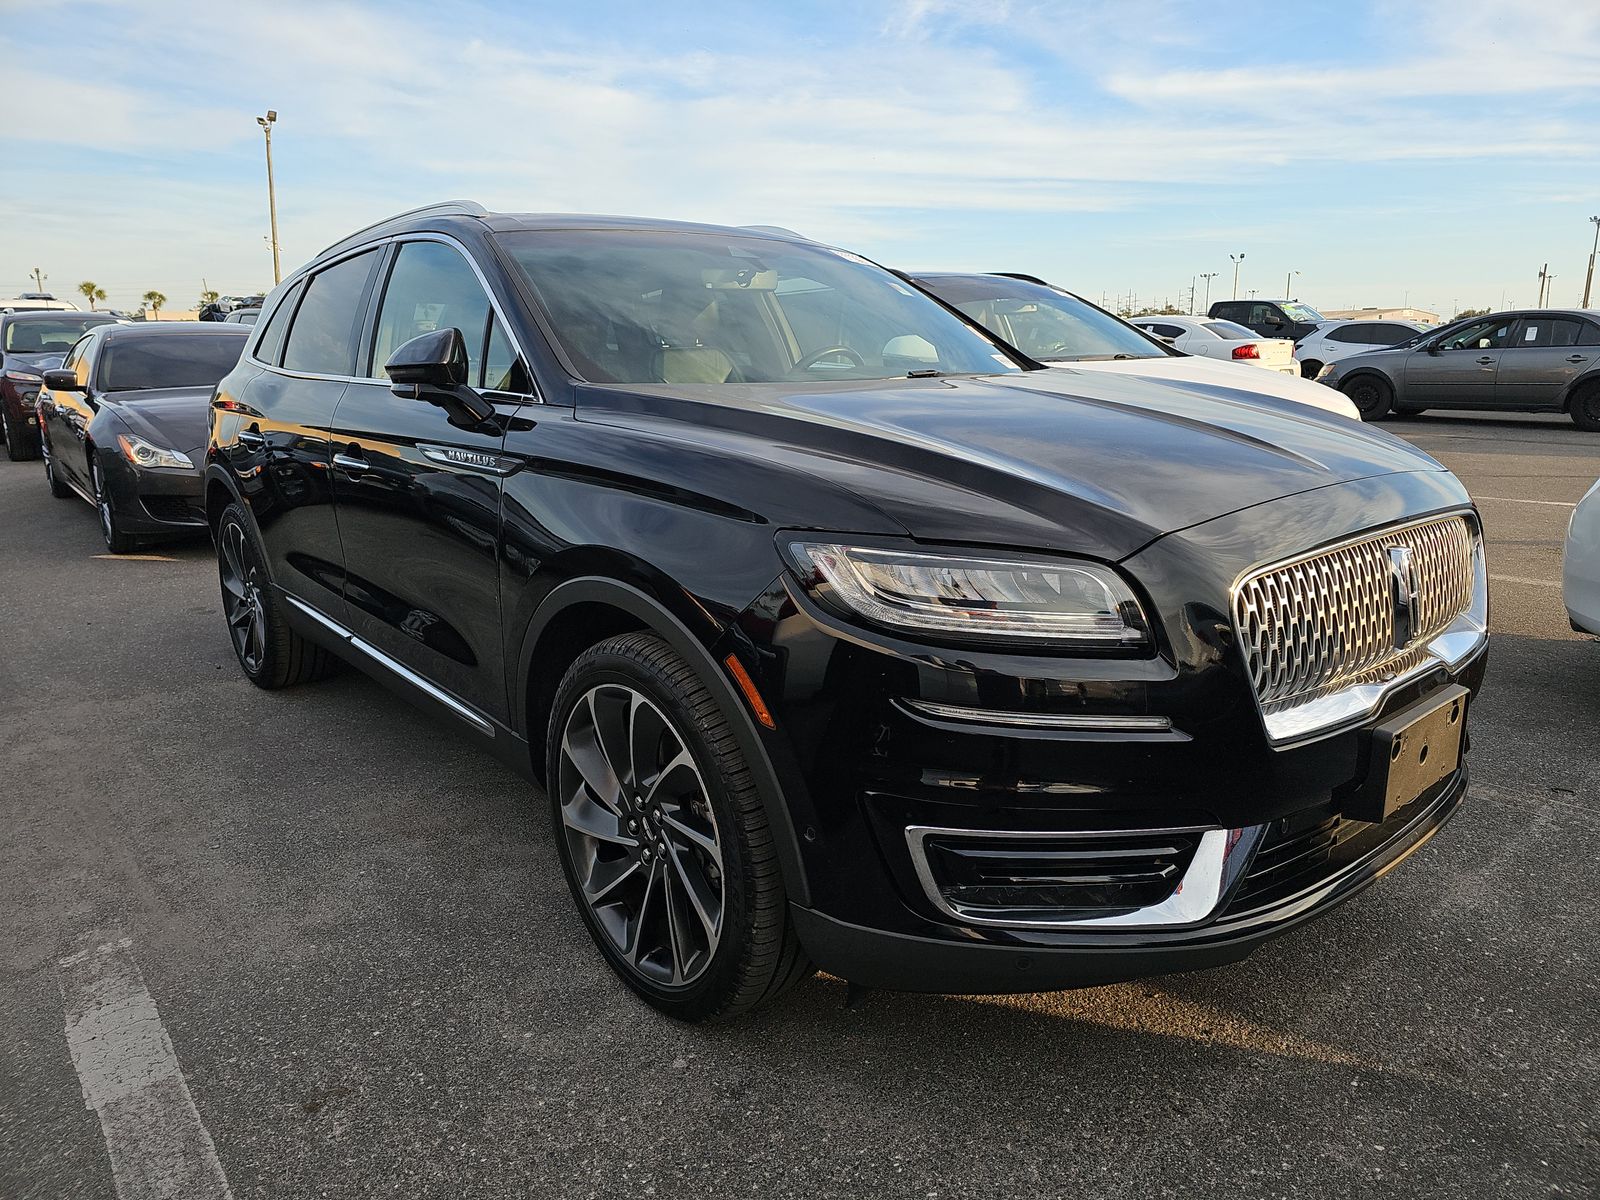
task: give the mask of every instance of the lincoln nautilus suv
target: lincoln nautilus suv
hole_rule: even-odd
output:
[[[1466,729],[1485,665],[1488,600],[1478,517],[1458,480],[1422,451],[1336,415],[1230,388],[1046,368],[905,280],[856,255],[782,232],[619,218],[495,214],[461,201],[393,217],[333,245],[269,295],[241,359],[213,397],[204,479],[226,627],[245,675],[265,689],[306,682],[345,659],[432,712],[543,787],[562,870],[600,954],[635,993],[679,1019],[727,1018],[771,998],[818,968],[862,987],[954,992],[1044,991],[1226,963],[1342,902],[1423,845],[1458,808],[1467,786]]]

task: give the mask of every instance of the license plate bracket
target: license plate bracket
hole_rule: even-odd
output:
[[[1341,812],[1347,818],[1380,823],[1459,769],[1470,691],[1461,685],[1450,685],[1432,693],[1374,727],[1370,735],[1368,768],[1365,778],[1342,797]]]

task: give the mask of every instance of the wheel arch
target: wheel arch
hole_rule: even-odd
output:
[[[227,472],[213,464],[207,467],[203,477],[205,514],[208,530],[214,543],[222,514],[230,503],[237,502],[245,504],[232,479]]]
[[[537,778],[543,780],[545,734],[554,693],[570,665],[584,650],[620,632],[647,631],[658,636],[689,663],[720,703],[757,784],[773,835],[788,896],[798,904],[810,902],[794,821],[780,779],[746,704],[717,662],[711,647],[661,601],[629,583],[605,576],[589,575],[569,579],[553,588],[539,604],[522,635],[517,662],[518,702],[513,713],[517,734],[528,742]]]
[[[1560,411],[1570,413],[1574,402],[1580,397],[1594,390],[1600,389],[1600,371],[1592,371],[1573,380],[1568,386],[1561,399],[1560,406]]]

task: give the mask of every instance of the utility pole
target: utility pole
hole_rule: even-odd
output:
[[[1586,279],[1583,296],[1582,306],[1585,310],[1590,306],[1591,290],[1597,253],[1600,253],[1600,215],[1596,215],[1589,218],[1596,228],[1594,246],[1589,257]]]
[[[1539,284],[1538,301],[1536,307],[1545,307],[1546,288],[1553,277],[1548,271],[1548,262],[1546,262],[1538,274]]]
[[[1292,281],[1293,277],[1298,276],[1301,272],[1297,270],[1291,270],[1286,274],[1285,299],[1293,299],[1292,288]]]
[[[1211,272],[1202,273],[1200,277],[1206,280],[1205,304],[1208,316],[1209,314],[1209,292],[1211,284],[1211,280],[1220,273],[1212,270]]]
[[[268,110],[265,116],[256,118],[265,135],[266,160],[269,200],[269,212],[271,232],[271,243],[275,286],[281,282],[281,267],[275,201],[275,191],[271,150],[272,127],[277,118],[276,110]]]
[[[1240,266],[1245,256],[1244,252],[1241,252],[1236,255],[1232,254],[1228,255],[1234,264],[1234,273],[1232,299],[1237,299],[1238,293],[1238,283]]]
[[[1194,315],[1198,275],[1191,277],[1191,286],[1189,290],[1189,304],[1188,311],[1190,316]]]
[[[40,268],[36,267],[31,271],[36,283],[36,292],[44,293],[44,281],[47,277],[42,272]]]

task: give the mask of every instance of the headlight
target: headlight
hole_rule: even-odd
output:
[[[136,467],[178,469],[192,468],[192,463],[186,455],[175,450],[156,446],[136,436],[119,434],[116,439],[125,457]]]
[[[1101,650],[1135,648],[1149,643],[1149,626],[1133,592],[1111,568],[1088,562],[917,553],[891,549],[796,541],[787,547],[808,588],[872,623],[903,631],[1055,644]]]
[[[1337,370],[1337,364],[1333,363],[1327,363],[1320,368],[1315,377],[1316,381],[1322,381],[1333,376]]]
[[[42,374],[35,373],[17,369],[7,369],[4,373],[7,379],[21,383],[42,384],[43,379]]]

